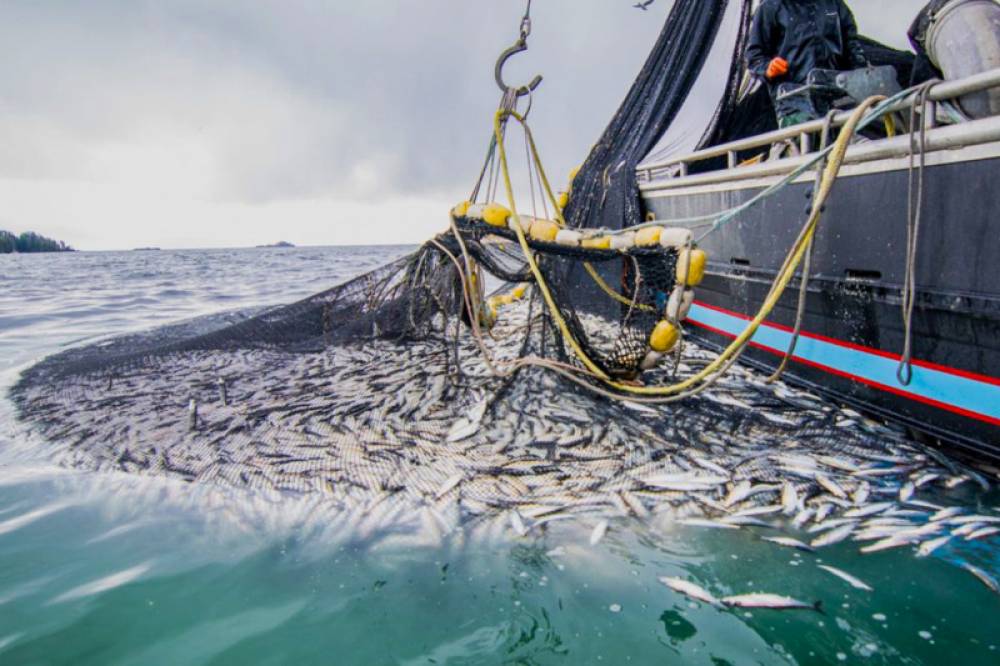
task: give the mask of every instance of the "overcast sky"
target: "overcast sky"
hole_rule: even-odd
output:
[[[0,229],[38,231],[84,249],[241,246],[285,240],[298,244],[419,242],[444,227],[448,208],[466,197],[482,162],[499,93],[491,74],[496,55],[515,39],[523,3],[519,0],[211,0],[1,0],[0,13]],[[561,185],[569,168],[580,162],[619,104],[661,29],[670,2],[657,0],[646,13],[632,8],[633,0],[534,0],[531,50],[511,60],[507,78],[517,83],[538,72],[546,77],[534,100],[532,124],[552,178]],[[850,3],[867,34],[902,47],[906,27],[924,0],[856,0]]]

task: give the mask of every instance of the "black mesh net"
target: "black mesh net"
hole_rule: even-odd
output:
[[[574,196],[566,210],[566,218],[571,226],[583,228],[620,228],[634,226],[643,220],[644,213],[634,169],[653,147],[677,115],[698,78],[711,49],[729,0],[701,0],[676,2],[661,35],[631,89],[607,128],[592,150],[573,183]],[[740,64],[734,61],[731,72],[730,91],[738,84]],[[730,109],[728,101],[726,107],[718,112],[718,118],[724,120]],[[743,12],[748,18],[750,5],[747,1]]]
[[[70,467],[123,470],[288,492],[319,493],[352,509],[364,504],[376,530],[391,524],[404,508],[423,506],[430,530],[448,531],[464,520],[493,520],[499,512],[518,533],[569,513],[716,513],[776,499],[784,463],[802,469],[803,459],[836,456],[841,468],[823,472],[850,493],[871,481],[844,473],[843,469],[868,469],[900,459],[917,460],[905,473],[936,463],[895,431],[778,384],[766,385],[746,369],[736,368],[709,393],[672,406],[655,408],[624,399],[582,372],[580,352],[613,380],[655,386],[694,376],[712,357],[694,346],[680,356],[649,363],[651,333],[664,319],[668,296],[677,290],[677,249],[655,243],[614,249],[601,243],[559,242],[530,233],[526,253],[516,232],[465,214],[452,219],[452,228],[405,257],[356,279],[287,306],[213,316],[64,351],[26,370],[11,392],[23,422],[45,439],[57,459]],[[714,37],[725,1],[678,0],[633,89],[575,181],[566,221],[576,230],[621,229],[642,220],[633,169],[678,110]],[[818,492],[814,479],[791,477],[801,497]],[[730,122],[734,110],[725,105],[714,123]],[[748,484],[768,484],[733,500]],[[879,482],[898,483],[897,475],[884,473]]]

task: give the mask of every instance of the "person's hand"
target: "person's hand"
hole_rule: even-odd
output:
[[[789,70],[789,64],[785,59],[779,56],[774,58],[769,64],[766,73],[766,77],[771,80],[778,78],[787,74]]]

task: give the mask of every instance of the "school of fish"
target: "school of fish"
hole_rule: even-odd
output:
[[[448,341],[393,342],[378,340],[308,352],[257,349],[187,352],[156,359],[153,370],[122,372],[110,383],[104,376],[74,376],[54,391],[42,385],[27,386],[12,394],[22,420],[64,466],[83,469],[115,470],[287,494],[316,496],[350,516],[342,524],[362,535],[392,532],[396,524],[418,517],[426,532],[443,536],[458,531],[521,539],[542,538],[554,523],[570,521],[587,526],[590,545],[597,547],[619,520],[640,520],[655,530],[669,530],[673,523],[701,529],[746,530],[777,547],[809,552],[849,543],[865,554],[905,548],[920,556],[1000,537],[1000,510],[984,501],[995,488],[1000,471],[987,465],[970,466],[909,439],[901,429],[877,422],[739,366],[710,391],[682,403],[662,406],[610,400],[582,389],[542,369],[526,369],[512,377],[494,377],[469,335],[454,335]],[[506,311],[487,342],[495,364],[523,356],[523,332],[542,315],[523,304]],[[669,588],[699,601],[733,607],[821,610],[817,604],[764,593],[718,599],[690,582],[664,579]],[[713,357],[709,351],[688,343],[681,364],[652,371],[687,376]],[[847,572],[825,566],[823,570],[859,590],[871,588]],[[997,583],[992,574],[969,562],[968,572],[997,593]]]

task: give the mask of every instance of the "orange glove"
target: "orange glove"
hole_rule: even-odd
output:
[[[766,77],[772,80],[778,78],[787,74],[789,70],[789,64],[784,58],[776,57],[769,63],[766,73]]]

